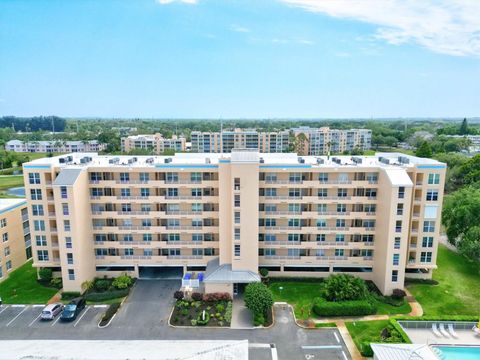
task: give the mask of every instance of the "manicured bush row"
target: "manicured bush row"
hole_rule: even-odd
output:
[[[390,319],[389,322],[400,335],[403,340],[403,342],[407,343],[411,343],[411,341],[408,336],[403,329],[398,323],[396,320],[397,319]]]
[[[327,301],[321,298],[317,298],[314,300],[313,311],[317,316],[359,316],[375,314],[377,309],[375,305],[365,300],[358,300],[335,302]]]
[[[102,318],[100,322],[100,326],[104,326],[108,324],[108,323],[118,310],[120,307],[120,303],[114,303],[110,305],[105,313]]]
[[[85,295],[85,299],[88,301],[95,301],[93,302],[102,301],[118,298],[126,296],[129,294],[129,289],[123,289],[121,290],[117,290],[105,292],[97,293],[92,292]]]
[[[68,300],[76,298],[81,296],[81,293],[79,292],[62,292],[61,296],[62,300]]]
[[[475,322],[479,320],[479,316],[469,315],[446,315],[430,316],[426,315],[428,316],[407,317],[409,316],[395,316],[394,319],[397,320],[404,320],[425,321],[470,321]]]
[[[232,299],[230,294],[228,293],[217,292],[215,293],[208,293],[203,295],[203,301],[207,302],[226,301],[231,301]]]

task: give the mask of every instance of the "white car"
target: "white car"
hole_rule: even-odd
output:
[[[46,306],[43,310],[41,314],[41,319],[46,320],[53,320],[58,314],[62,312],[64,305],[60,303],[54,303]]]

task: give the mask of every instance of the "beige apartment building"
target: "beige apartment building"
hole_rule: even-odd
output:
[[[134,135],[126,137],[121,138],[121,150],[124,152],[128,152],[136,149],[153,150],[157,154],[163,154],[167,150],[174,150],[177,152],[182,152],[186,150],[186,140],[183,136],[178,137],[174,134],[171,139],[164,138],[162,134],[157,133],[152,135]]]
[[[259,132],[254,129],[241,129],[237,128],[232,130],[224,130],[221,132],[205,132],[195,131],[191,132],[191,151],[201,153],[229,153],[234,149],[242,148],[245,149],[255,149],[262,153],[282,153],[288,151],[290,143],[289,139],[290,135],[289,130],[274,132]]]
[[[393,153],[378,153],[374,156],[299,156],[293,153],[260,153],[256,150],[235,149],[230,153],[218,154],[198,153],[178,154],[174,156],[99,156],[95,154],[78,154],[40,159],[23,164],[33,238],[42,240],[34,242],[34,267],[49,267],[61,272],[65,291],[79,291],[83,282],[97,276],[113,276],[126,272],[141,278],[180,278],[187,273],[202,273],[205,291],[236,291],[240,284],[259,280],[258,268],[267,268],[272,276],[323,277],[338,273],[347,273],[374,281],[382,293],[389,295],[394,288],[403,288],[405,277],[430,278],[435,268],[446,166],[441,162]]]
[[[331,129],[328,127],[314,128],[306,127],[292,128],[296,141],[296,150],[299,155],[310,155],[339,154],[346,151],[361,150],[363,151],[371,149],[372,130],[366,129],[351,129],[347,130]]]
[[[25,199],[11,198],[13,199],[0,199],[0,282],[8,278],[9,273],[25,263],[31,256],[31,246],[29,230],[27,203]]]

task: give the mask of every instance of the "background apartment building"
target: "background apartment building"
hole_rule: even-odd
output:
[[[25,199],[0,199],[0,234],[1,238],[0,243],[0,282],[8,278],[9,273],[25,263],[32,256],[29,228],[27,202]]]
[[[351,129],[347,130],[331,129],[327,127],[318,128],[302,127],[291,129],[295,135],[296,143],[296,150],[299,155],[309,155],[338,154],[348,151],[350,152],[356,149],[364,151],[371,148],[372,131],[368,129]]]
[[[16,152],[30,152],[34,153],[38,152],[47,153],[51,153],[56,152],[60,153],[81,152],[97,152],[105,150],[107,145],[100,143],[96,140],[86,141],[63,141],[59,140],[51,141],[36,141],[24,142],[20,140],[9,140],[5,146],[5,150]]]
[[[186,140],[183,136],[178,137],[174,134],[171,139],[164,138],[162,134],[157,133],[153,135],[135,135],[121,138],[121,150],[124,152],[128,152],[132,150],[137,149],[153,150],[157,154],[163,154],[167,150],[173,150],[177,152],[182,152],[186,150]]]
[[[33,236],[45,240],[34,242],[34,266],[61,270],[65,291],[79,291],[83,282],[96,276],[115,275],[126,272],[138,277],[181,277],[187,270],[204,272],[205,291],[231,291],[240,284],[258,280],[258,267],[268,268],[272,276],[303,276],[323,277],[336,273],[348,273],[373,281],[384,294],[403,287],[405,277],[430,278],[436,259],[446,165],[433,160],[389,153],[374,156],[302,157],[292,154],[262,154],[255,150],[234,150],[227,154],[178,154],[172,157],[124,156],[117,157],[86,154],[40,159],[24,164],[24,172]]]
[[[287,152],[289,148],[289,130],[277,132],[259,132],[254,129],[235,129],[233,130],[227,130],[220,132],[203,132],[195,131],[191,133],[191,151],[199,153],[229,153],[234,149],[242,148],[245,149],[255,149],[264,153],[268,152],[272,153]]]

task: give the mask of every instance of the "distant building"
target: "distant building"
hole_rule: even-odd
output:
[[[460,139],[464,138],[470,141],[469,152],[480,152],[480,135],[447,135],[447,137],[451,138]]]
[[[166,150],[174,150],[177,152],[182,152],[186,150],[186,139],[182,136],[178,137],[174,134],[171,139],[164,138],[162,134],[158,133],[152,135],[136,135],[125,137],[121,139],[121,150],[124,152],[128,152],[132,150],[139,149],[151,150],[158,154],[162,154]]]
[[[32,256],[30,234],[28,219],[27,203],[25,199],[0,199],[0,234],[1,238],[0,245],[0,282],[8,278],[9,273],[24,264]],[[38,211],[38,206],[35,211]]]
[[[227,130],[220,132],[207,132],[193,131],[191,134],[191,151],[202,153],[229,153],[234,149],[238,148],[249,149],[255,149],[261,152],[268,153],[276,153],[287,152],[289,149],[289,130],[274,132],[259,132],[254,129],[236,129],[232,130]]]
[[[296,150],[299,155],[321,155],[331,153],[342,153],[345,151],[351,151],[357,149],[365,151],[371,148],[372,131],[368,129],[353,129],[345,130],[331,129],[328,127],[315,128],[305,127],[300,127],[291,129],[295,135],[296,141]]]
[[[62,141],[58,140],[52,141],[32,141],[26,142],[19,140],[9,140],[5,146],[5,150],[14,152],[49,153],[59,152],[60,153],[83,152],[96,152],[105,150],[107,145],[100,143],[96,140],[84,141]]]

